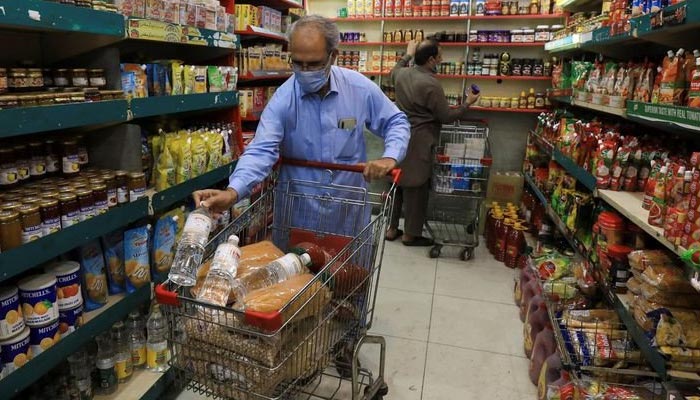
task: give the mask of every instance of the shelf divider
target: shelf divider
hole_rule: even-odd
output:
[[[238,105],[238,91],[226,92],[194,94],[164,96],[143,98],[135,98],[131,100],[131,111],[134,119],[180,113],[198,111],[212,110],[233,107]]]

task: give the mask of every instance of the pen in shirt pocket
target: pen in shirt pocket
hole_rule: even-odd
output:
[[[353,118],[347,118],[345,119],[340,119],[338,122],[338,128],[346,130],[353,130],[356,126],[356,120]]]

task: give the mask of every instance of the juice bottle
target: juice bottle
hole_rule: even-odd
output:
[[[668,170],[667,166],[663,166],[656,176],[653,194],[653,200],[649,212],[648,223],[653,226],[662,227],[665,215],[666,201],[666,196],[667,174]]]
[[[527,310],[525,321],[523,326],[524,350],[526,357],[530,358],[533,352],[534,341],[537,335],[550,323],[548,315],[547,307],[541,294],[537,294],[531,298]]]
[[[501,212],[493,215],[494,220],[490,234],[491,236],[489,250],[492,255],[496,255],[497,240],[498,234],[504,221],[504,216]]]
[[[504,261],[505,265],[510,268],[516,268],[519,254],[524,253],[525,245],[525,238],[524,233],[526,229],[520,222],[516,222],[511,230],[506,242],[506,253]]]
[[[556,349],[556,343],[553,331],[551,326],[547,326],[539,332],[536,336],[532,353],[532,356],[530,360],[529,373],[531,382],[536,385],[539,377],[542,366],[548,357],[555,353]]]
[[[496,240],[495,253],[494,255],[497,261],[503,262],[505,258],[506,246],[506,241],[511,228],[514,224],[514,220],[509,217],[505,217],[504,222],[500,225],[500,229],[497,231]]]

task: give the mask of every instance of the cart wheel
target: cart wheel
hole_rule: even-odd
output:
[[[371,399],[372,400],[383,400],[383,397],[387,395],[389,391],[386,383],[383,383],[382,385],[377,392]],[[365,395],[367,395],[369,391],[370,387],[366,387],[364,391]]]
[[[473,259],[474,255],[474,249],[472,248],[466,248],[461,252],[460,257],[460,259],[463,261],[467,261]]]
[[[442,246],[438,245],[436,245],[432,247],[429,253],[429,257],[432,258],[438,258],[440,255]]]

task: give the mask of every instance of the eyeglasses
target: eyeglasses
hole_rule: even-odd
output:
[[[295,61],[290,58],[289,60],[289,64],[293,69],[303,71],[318,71],[326,68],[330,61],[333,54],[329,54],[328,59],[323,61],[307,62],[299,62]]]

